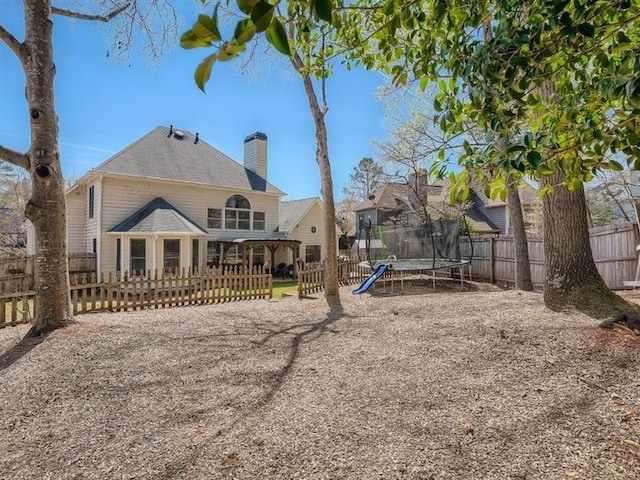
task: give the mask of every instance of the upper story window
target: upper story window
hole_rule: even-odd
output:
[[[251,205],[247,198],[241,195],[232,195],[227,201],[225,205],[225,229],[251,230]]]
[[[95,193],[95,186],[92,185],[89,189],[88,194],[88,215],[89,219],[94,218],[94,209],[95,203],[94,205]]]
[[[222,229],[222,209],[214,208],[207,208],[207,229]]]
[[[265,212],[259,212],[255,211],[253,214],[253,230],[260,231],[265,231],[266,229]]]
[[[266,231],[266,213],[263,211],[252,211],[251,204],[247,198],[240,194],[236,194],[227,199],[224,209],[218,208],[207,208],[207,229],[221,229],[232,230],[245,230]]]

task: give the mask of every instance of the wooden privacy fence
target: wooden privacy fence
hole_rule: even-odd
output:
[[[624,282],[635,280],[637,264],[636,247],[638,240],[636,227],[634,223],[626,223],[611,226],[592,228],[590,232],[591,246],[595,263],[606,284],[612,289],[625,288]],[[481,280],[493,283],[513,284],[515,280],[515,253],[513,237],[509,236],[494,238],[473,238],[473,250],[472,271],[474,280]],[[542,237],[531,235],[528,239],[528,245],[531,268],[532,280],[536,288],[542,288],[544,281],[544,249]],[[462,255],[466,255],[470,252],[468,242],[461,242]]]
[[[4,294],[29,291],[34,289],[34,270],[35,256],[22,257],[0,259],[0,294]],[[92,253],[71,253],[68,257],[70,275],[71,279],[78,275],[95,272],[96,270],[96,255]]]
[[[164,308],[176,306],[197,305],[259,299],[269,299],[273,296],[272,276],[261,268],[246,270],[239,267],[228,267],[223,270],[211,269],[198,273],[190,273],[190,269],[183,269],[178,273],[157,274],[147,270],[146,274],[129,277],[128,274],[103,276],[98,280],[94,274],[80,276],[70,286],[72,307],[75,314],[99,311],[131,311],[141,309]],[[0,328],[29,322],[33,317],[35,292],[28,291],[16,293],[0,295]]]

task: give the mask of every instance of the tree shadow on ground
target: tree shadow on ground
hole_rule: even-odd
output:
[[[262,397],[254,403],[250,409],[239,415],[228,425],[206,437],[202,437],[201,442],[185,457],[176,460],[166,466],[161,478],[172,478],[196,463],[198,458],[205,454],[207,450],[211,448],[211,442],[228,433],[250,417],[257,414],[271,403],[298,362],[301,346],[308,341],[316,340],[327,332],[338,333],[331,329],[332,325],[344,318],[352,318],[352,316],[345,313],[342,303],[338,300],[329,304],[329,310],[325,318],[318,322],[299,323],[274,329],[264,328],[256,324],[256,328],[264,332],[264,337],[254,342],[255,348],[262,348],[270,341],[277,337],[284,335],[292,335],[288,348],[288,353],[285,363],[276,375],[271,378]]]
[[[22,340],[5,352],[0,355],[0,371],[4,370],[9,367],[32,350],[46,339],[47,334],[42,334],[39,336],[25,336]]]

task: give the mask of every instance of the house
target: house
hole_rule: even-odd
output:
[[[375,225],[381,225],[397,223],[401,225],[414,224],[418,222],[415,211],[419,203],[415,194],[407,183],[386,183],[377,190],[374,195],[360,203],[355,209],[356,219],[355,230],[351,232],[357,240],[363,238],[360,226],[370,220]],[[471,184],[467,207],[464,212],[467,221],[473,234],[482,235],[494,235],[505,234],[510,231],[508,209],[506,203],[500,200],[492,200],[486,196],[482,187],[477,184]],[[423,190],[423,196],[430,209],[441,212],[450,210],[447,191],[449,182],[445,179],[435,181]],[[533,207],[536,202],[535,192],[529,185],[523,185],[519,189],[524,211]]]
[[[24,217],[22,213],[13,208],[0,207],[0,257],[7,257],[22,256],[25,254],[26,237],[26,229],[24,223]]]
[[[625,171],[609,175],[605,177],[597,177],[596,181],[586,185],[585,193],[594,226],[600,226],[619,221],[637,221],[640,210],[640,171],[634,170],[625,170]]]
[[[268,259],[273,266],[279,263],[294,264],[298,257],[320,259],[327,255],[323,237],[322,204],[318,198],[295,202],[281,202],[283,192],[267,180],[267,136],[259,132],[244,138],[244,164],[236,162],[191,132],[161,126],[154,129],[84,175],[66,192],[68,252],[94,252],[97,257],[97,273],[161,271],[186,268],[199,269],[221,265],[263,265]]]

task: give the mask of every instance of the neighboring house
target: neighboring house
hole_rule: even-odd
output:
[[[0,207],[0,257],[21,256],[25,255],[26,251],[26,230],[23,215],[14,209],[8,208]]]
[[[360,225],[370,220],[375,225],[391,224],[395,222],[399,225],[419,223],[414,212],[417,206],[415,196],[407,183],[387,183],[379,188],[374,195],[357,206],[355,210],[356,216],[356,223],[355,230],[351,232],[356,239],[362,236]],[[496,235],[508,233],[510,229],[507,203],[500,200],[492,200],[485,196],[484,189],[476,185],[471,185],[468,201],[470,205],[464,212],[473,234],[487,234]],[[446,210],[448,203],[447,189],[449,180],[438,180],[426,187],[426,197],[428,206],[432,208]],[[527,185],[520,187],[521,202],[525,211],[535,205],[535,191]]]
[[[280,210],[279,231],[286,233],[289,238],[294,238],[301,241],[300,252],[299,258],[307,262],[319,262],[326,256],[324,246],[324,210],[322,202],[318,197],[282,202],[280,203]]]
[[[311,206],[296,216],[288,213],[295,202],[281,202],[282,191],[267,181],[267,135],[257,132],[244,140],[244,166],[238,163],[192,133],[162,126],[156,128],[84,175],[66,194],[68,252],[96,252],[98,273],[152,271],[225,265],[263,265],[267,259],[274,265],[283,262],[292,265],[300,255],[308,256],[310,252],[321,259],[327,255],[323,239],[322,205],[318,200],[310,199]],[[315,226],[316,232],[310,235],[303,231],[306,224]],[[286,213],[286,224],[282,221],[281,212]]]
[[[619,221],[637,221],[637,217],[636,208],[640,209],[640,171],[634,170],[628,170],[612,175],[605,179],[599,179],[597,183],[588,184],[585,193],[588,203],[593,215],[598,206],[606,206],[610,211],[610,219],[612,222]]]

